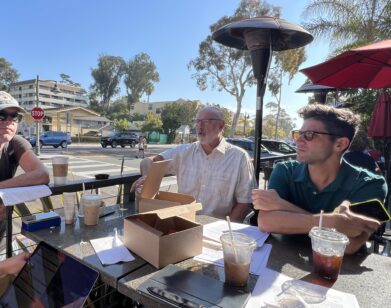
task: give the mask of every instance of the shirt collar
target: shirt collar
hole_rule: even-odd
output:
[[[334,191],[339,190],[337,189],[349,190],[353,189],[354,182],[350,181],[346,181],[345,179],[349,172],[350,165],[343,160],[342,161],[341,165],[337,176],[335,180],[326,187],[325,190]],[[297,168],[294,169],[292,178],[294,182],[303,182],[312,183],[308,171],[308,164],[299,164]]]
[[[223,137],[219,144],[216,148],[214,148],[211,154],[218,152],[224,154],[229,146],[229,143],[227,143],[224,137]],[[203,151],[201,152],[205,153],[199,141],[197,141],[197,145],[196,147],[197,151]]]

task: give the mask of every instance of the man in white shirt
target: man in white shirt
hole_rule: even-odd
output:
[[[163,152],[156,156],[144,159],[140,165],[142,177],[133,184],[131,191],[143,183],[152,161],[158,161],[172,159],[169,171],[177,175],[178,192],[192,195],[197,201],[202,203],[204,209],[200,213],[224,219],[228,214],[231,220],[241,222],[251,210],[251,190],[256,187],[253,166],[247,153],[242,149],[226,142],[223,136],[224,124],[224,115],[218,108],[209,106],[202,109],[197,115],[195,122],[198,141],[190,144],[184,144]]]

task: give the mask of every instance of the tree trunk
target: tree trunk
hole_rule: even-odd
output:
[[[240,96],[236,95],[237,109],[234,115],[231,127],[231,129],[230,138],[231,136],[232,138],[236,131],[237,123],[238,120],[241,112],[242,102],[245,91],[244,91],[243,87],[242,87]]]

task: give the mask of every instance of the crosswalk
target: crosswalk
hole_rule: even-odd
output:
[[[75,157],[69,156],[69,162],[68,177],[75,176],[85,178],[94,178],[95,174],[106,173],[112,175],[119,175],[120,173],[121,164],[116,164],[98,161],[79,157]],[[138,173],[140,169],[132,167],[124,166],[123,173]],[[50,170],[52,169],[52,164],[51,160],[46,160],[48,161],[43,161],[44,165]]]

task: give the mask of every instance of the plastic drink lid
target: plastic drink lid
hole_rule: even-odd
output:
[[[344,234],[339,232],[335,229],[327,228],[323,228],[319,229],[319,227],[313,227],[310,232],[309,235],[311,237],[320,239],[325,240],[331,242],[346,243],[350,242],[349,241],[348,237]]]

